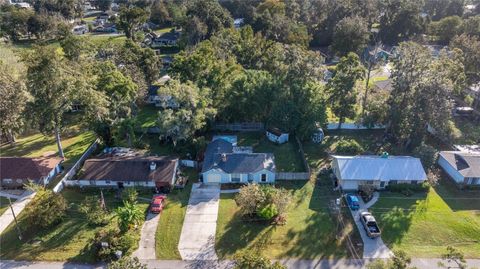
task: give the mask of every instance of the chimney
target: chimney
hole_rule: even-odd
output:
[[[224,152],[221,156],[222,158],[222,162],[226,162],[227,161],[227,157],[225,153]]]
[[[150,165],[150,171],[154,171],[156,168],[156,163],[155,162],[151,162]]]

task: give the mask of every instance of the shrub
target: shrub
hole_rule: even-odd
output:
[[[359,185],[359,193],[360,195],[364,201],[364,202],[368,202],[372,199],[373,195],[373,194],[375,190],[373,186],[374,185],[370,185],[367,184],[363,185]]]
[[[430,169],[432,168],[436,161],[438,156],[438,151],[433,147],[429,145],[423,143],[416,147],[413,151],[413,155],[421,159],[421,161],[425,168]]]
[[[386,190],[393,192],[398,192],[404,194],[404,195],[409,196],[416,192],[425,192],[429,190],[430,184],[426,181],[421,184],[408,184],[404,183],[396,184],[389,184],[386,188]]]
[[[236,204],[240,207],[240,210],[243,215],[252,215],[256,213],[259,208],[265,201],[265,197],[264,193],[261,189],[260,185],[256,184],[250,184],[241,188],[239,193],[235,197]]]
[[[78,210],[84,214],[85,214],[88,224],[93,225],[106,225],[109,221],[109,216],[106,211],[102,208],[100,198],[97,196],[87,196],[81,204]]]
[[[364,150],[362,146],[356,141],[351,139],[348,139],[339,141],[336,146],[335,151],[338,153],[351,154],[358,154],[364,152]]]
[[[115,212],[118,218],[119,227],[122,232],[125,232],[137,225],[142,221],[144,217],[144,213],[137,207],[136,203],[131,203],[127,201],[123,201],[123,207],[121,207],[117,208],[116,212]]]
[[[31,227],[40,228],[45,228],[55,224],[57,224],[63,220],[67,208],[67,204],[65,198],[60,194],[56,194],[51,190],[41,187],[36,189],[37,193],[30,203],[26,206],[26,213],[27,219]]]
[[[108,229],[103,229],[97,232],[94,237],[93,242],[96,252],[96,256],[97,260],[107,262],[116,259],[115,251],[121,251],[123,256],[131,254],[133,250],[136,246],[136,241],[134,236],[129,233],[123,233],[117,228],[112,228]],[[105,242],[108,245],[102,246]]]
[[[273,263],[267,258],[261,255],[257,252],[250,251],[245,253],[236,254],[234,257],[235,269],[255,269],[259,268],[266,269],[286,269],[286,267],[282,265],[278,262]]]
[[[135,188],[126,188],[123,192],[123,201],[126,201],[132,204],[135,204],[137,201],[138,197],[138,193]]]
[[[278,211],[275,205],[273,204],[269,204],[259,210],[258,215],[260,217],[266,220],[270,220],[274,217],[278,215]]]
[[[110,269],[147,269],[147,266],[141,263],[140,262],[135,256],[134,258],[128,257],[122,257],[120,260],[110,263],[107,268]]]

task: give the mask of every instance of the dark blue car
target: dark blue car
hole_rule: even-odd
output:
[[[357,197],[358,196],[348,194],[346,197],[346,199],[347,203],[351,210],[358,210],[360,208],[359,201]]]

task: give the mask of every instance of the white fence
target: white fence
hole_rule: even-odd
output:
[[[198,164],[196,161],[190,160],[180,160],[180,165],[187,167],[197,168]]]
[[[263,123],[254,122],[252,123],[216,123],[213,128],[214,130],[225,131],[242,131],[246,132],[251,131],[262,131],[266,128],[265,127]]]
[[[276,175],[276,180],[309,180],[310,178],[310,173],[308,172],[277,172]]]
[[[371,127],[366,126],[361,124],[351,123],[342,123],[340,129],[343,130],[359,130],[378,129],[384,129],[387,127],[384,125],[375,125]],[[333,130],[338,129],[339,123],[328,123],[327,125],[327,129],[329,130]]]
[[[99,139],[95,140],[70,169],[63,177],[60,181],[53,189],[54,192],[57,193],[61,191],[62,191],[65,186],[67,181],[73,178],[77,172],[81,167],[86,158],[90,156],[93,151],[97,148]]]

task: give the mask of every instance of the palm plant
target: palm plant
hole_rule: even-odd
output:
[[[143,217],[143,212],[137,207],[135,203],[132,203],[128,201],[124,201],[123,203],[123,207],[121,207],[117,208],[116,213],[115,211],[117,218],[118,216],[120,230],[124,232],[127,231],[133,227],[141,222],[144,216]]]

